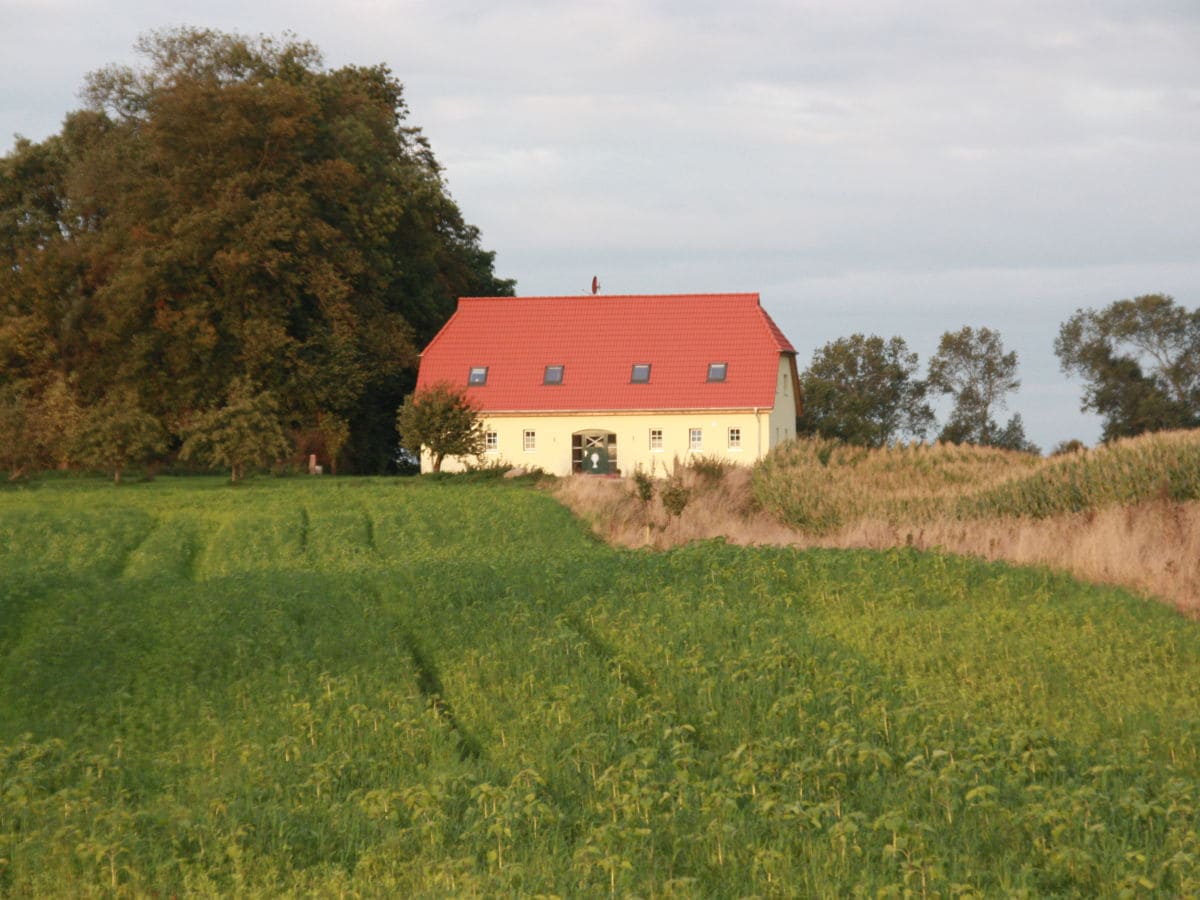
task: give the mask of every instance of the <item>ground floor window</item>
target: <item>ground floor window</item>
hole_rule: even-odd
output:
[[[536,432],[533,430],[523,430],[523,450],[527,452],[531,452],[536,450]]]
[[[737,449],[741,449],[742,445],[741,427],[730,427],[728,430],[728,448],[732,450]]]
[[[691,428],[689,431],[689,449],[692,451],[701,451],[703,446],[703,433],[701,428]]]
[[[498,450],[498,433],[494,431],[485,431],[485,450],[489,452],[494,452]]]
[[[649,446],[652,451],[659,451],[663,450],[663,429],[653,428],[649,432]]]

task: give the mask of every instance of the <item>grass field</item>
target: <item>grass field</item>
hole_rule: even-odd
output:
[[[410,480],[275,479],[230,488],[218,479],[164,480],[117,489],[98,481],[52,481],[0,492],[0,894],[15,896],[325,895],[952,896],[1185,896],[1200,893],[1200,631],[1177,613],[1114,590],[1087,587],[1053,573],[906,550],[884,552],[739,548],[708,541],[661,553],[615,550],[595,540],[553,499],[523,486]]]

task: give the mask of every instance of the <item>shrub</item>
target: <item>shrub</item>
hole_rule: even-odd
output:
[[[646,472],[639,467],[634,473],[633,478],[636,496],[644,503],[648,504],[653,500],[655,493],[655,483],[652,475]]]
[[[709,482],[713,483],[721,481],[734,465],[725,458],[703,454],[691,456],[687,465],[696,475]]]
[[[691,492],[678,478],[671,478],[663,488],[660,494],[663,506],[668,514],[677,518],[681,515],[690,500]]]

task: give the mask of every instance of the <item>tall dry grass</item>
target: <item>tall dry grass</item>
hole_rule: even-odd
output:
[[[907,524],[863,519],[822,537],[797,536],[796,544],[809,546],[883,548],[908,545],[921,549],[936,549],[1026,565],[1043,565],[1069,572],[1082,580],[1125,587],[1166,601],[1190,616],[1200,617],[1200,501],[1155,500],[1130,506],[1121,506],[1036,519],[1012,516],[989,519],[961,520],[946,519]]]
[[[1087,581],[1119,585],[1163,599],[1189,615],[1200,616],[1200,431],[1144,436],[1091,451],[1050,459],[985,448],[919,445],[870,451],[825,441],[802,441],[781,447],[755,469],[678,467],[648,505],[642,502],[629,482],[580,476],[562,480],[555,489],[560,499],[588,522],[600,537],[619,546],[662,548],[719,537],[734,543],[883,549],[904,545],[1061,569]],[[683,489],[687,502],[677,516],[662,504],[663,487],[669,483]]]
[[[687,504],[677,517],[664,507],[661,489],[648,504],[640,500],[631,479],[602,478],[580,475],[558,480],[553,487],[554,494],[576,514],[589,523],[595,534],[613,545],[635,548],[665,549],[694,541],[721,537],[736,544],[791,544],[797,536],[794,530],[765,514],[756,506],[750,488],[751,473],[743,468],[732,468],[718,479],[706,478],[689,469],[678,473],[679,483],[690,492]]]

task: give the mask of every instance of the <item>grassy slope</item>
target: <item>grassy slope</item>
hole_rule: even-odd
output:
[[[835,894],[876,890],[1099,893],[1200,890],[1200,707],[1200,633],[1174,613],[1044,572],[911,552],[744,550],[708,542],[661,554],[618,552],[589,539],[555,502],[519,487],[363,480],[265,481],[234,490],[214,480],[163,481],[116,490],[93,481],[0,492],[0,894],[292,892],[444,893]]]

